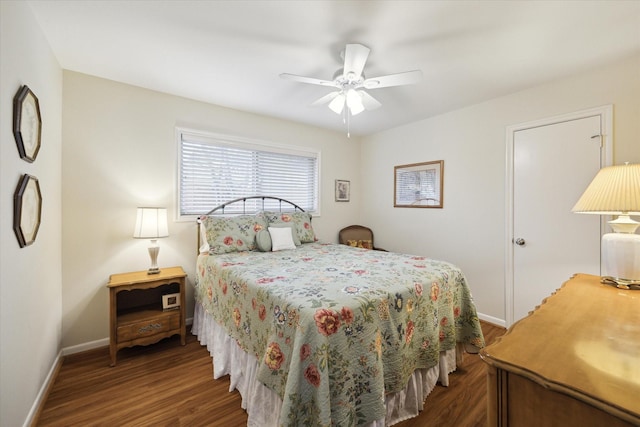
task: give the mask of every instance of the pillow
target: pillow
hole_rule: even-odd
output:
[[[301,242],[299,238],[294,224],[292,223],[274,223],[268,225],[269,227],[282,228],[290,228],[291,230],[292,238],[294,242],[295,246],[300,246]]]
[[[270,234],[267,229],[261,229],[256,235],[256,245],[259,251],[264,252],[268,252],[272,250],[272,242]]]
[[[219,254],[240,251],[250,251],[256,249],[256,233],[262,229],[266,229],[267,224],[263,217],[259,215],[242,215],[231,217],[221,217],[207,216],[202,218],[202,225],[205,230],[206,239],[210,248],[210,253]]]
[[[198,224],[200,236],[199,243],[200,241],[199,253],[201,254],[205,254],[207,253],[211,250],[207,241],[206,232],[205,226],[203,225],[202,221],[205,217],[203,216],[200,223]]]
[[[347,240],[347,244],[352,247],[364,248],[365,249],[373,249],[373,247],[372,240],[368,239],[364,240]]]
[[[290,249],[297,249],[293,241],[292,233],[292,229],[287,227],[280,228],[276,227],[268,227],[268,228],[272,243],[272,251],[276,251]]]
[[[269,226],[280,223],[290,223],[294,224],[294,228],[301,243],[311,243],[315,242],[316,238],[311,222],[311,214],[304,212],[295,211],[297,212],[280,213],[278,212],[262,212]]]

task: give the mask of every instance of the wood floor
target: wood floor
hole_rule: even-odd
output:
[[[247,414],[240,408],[241,398],[237,391],[229,393],[229,377],[213,380],[211,359],[206,349],[200,346],[195,337],[188,333],[186,346],[180,346],[179,337],[166,339],[154,345],[120,350],[116,367],[110,368],[108,347],[66,357],[35,425],[40,426],[222,426],[227,427],[246,426]],[[470,427],[486,425],[486,398],[485,365],[478,355],[466,355],[462,365],[450,377],[450,387],[437,386],[428,398],[425,410],[416,418],[399,423],[397,427],[440,427],[455,426]],[[487,345],[505,332],[504,328],[481,322]]]

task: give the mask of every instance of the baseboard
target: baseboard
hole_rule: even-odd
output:
[[[110,342],[109,343],[109,338],[105,338],[93,341],[73,346],[63,348],[62,352],[63,356],[65,356],[73,354],[91,350],[103,347],[108,347]]]
[[[50,389],[53,385],[60,369],[62,365],[63,359],[62,351],[60,351],[56,357],[52,366],[47,375],[25,420],[23,427],[35,426],[46,401]]]
[[[487,315],[480,313],[478,313],[478,317],[479,319],[495,325],[500,326],[504,328],[506,327],[506,321],[502,319],[500,319]]]

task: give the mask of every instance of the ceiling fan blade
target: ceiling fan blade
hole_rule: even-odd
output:
[[[363,104],[365,109],[369,111],[374,110],[382,106],[382,104],[369,94],[365,91],[358,91],[361,95]]]
[[[370,50],[369,48],[360,44],[347,44],[345,49],[343,74],[346,79],[357,80],[362,76],[362,72],[368,58]]]
[[[316,85],[326,86],[330,86],[335,87],[335,83],[332,81],[325,80],[308,77],[301,76],[285,73],[283,73],[279,76],[284,79],[291,80],[298,82]]]
[[[395,86],[414,84],[420,82],[422,79],[422,72],[418,70],[411,71],[388,75],[378,77],[368,78],[363,82],[363,86],[367,89],[374,89]]]
[[[337,91],[336,92],[332,92],[318,99],[311,104],[311,106],[316,106],[324,104],[329,102],[333,100],[341,92]]]

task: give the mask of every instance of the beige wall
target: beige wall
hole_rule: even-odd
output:
[[[357,221],[360,208],[359,141],[343,134],[255,115],[147,90],[65,70],[64,74],[63,131],[63,290],[62,345],[68,347],[97,344],[92,342],[108,338],[108,294],[105,286],[110,274],[147,269],[150,263],[147,249],[149,242],[132,238],[136,207],[144,205],[166,206],[172,214],[175,210],[177,154],[175,127],[179,126],[291,145],[321,149],[321,215],[312,221],[320,240],[337,241],[337,229]],[[196,228],[193,222],[176,222],[171,219],[169,225],[170,238],[160,239],[159,267],[181,265],[189,275],[189,284],[194,276],[196,252]],[[335,203],[334,198],[334,179],[348,179],[352,185],[352,199],[350,203]],[[188,317],[193,309],[191,286],[187,286]]]
[[[380,133],[363,140],[361,166],[363,208],[361,218],[376,231],[376,244],[387,249],[418,254],[451,261],[462,268],[470,284],[479,313],[491,320],[501,322],[505,320],[505,215],[506,127],[512,125],[609,104],[614,104],[614,163],[640,163],[640,55],[585,73]],[[440,159],[445,160],[444,209],[393,209],[393,165]]]
[[[0,240],[0,426],[19,426],[30,420],[36,401],[60,351],[61,335],[61,160],[62,72],[35,20],[26,2],[1,1],[0,6]],[[20,159],[12,131],[13,109],[13,97],[21,86],[27,84],[38,98],[42,117],[42,145],[36,160],[31,164]],[[13,195],[20,176],[26,173],[38,178],[43,199],[41,223],[35,243],[20,249],[13,231]]]

